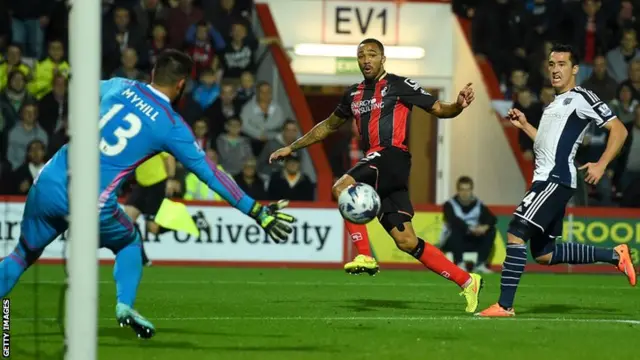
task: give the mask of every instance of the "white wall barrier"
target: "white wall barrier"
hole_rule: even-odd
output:
[[[167,261],[187,264],[191,262],[229,262],[264,263],[334,263],[339,264],[343,262],[345,238],[344,225],[339,213],[335,208],[289,208],[289,213],[299,219],[294,226],[294,231],[286,243],[277,244],[268,238],[255,221],[233,208],[225,206],[189,205],[188,210],[193,215],[200,211],[210,226],[200,226],[200,236],[196,238],[188,234],[179,232],[168,232],[157,237],[151,233],[147,234],[142,217],[138,222],[146,238],[145,249],[150,258],[155,261]],[[0,256],[5,256],[13,250],[20,236],[20,225],[24,204],[20,202],[0,202]],[[46,248],[41,258],[45,260],[58,260],[63,258],[65,240],[63,235]],[[100,260],[114,259],[113,253],[106,249],[99,249]]]

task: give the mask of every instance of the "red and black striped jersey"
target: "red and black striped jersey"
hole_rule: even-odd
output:
[[[423,89],[414,80],[388,73],[376,81],[366,81],[350,86],[344,94],[340,103],[334,112],[336,116],[345,119],[354,118],[360,131],[363,149],[367,153],[390,147],[396,147],[408,152],[408,123],[412,107],[417,106],[429,112],[437,99]]]

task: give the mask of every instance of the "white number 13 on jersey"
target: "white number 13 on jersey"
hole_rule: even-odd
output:
[[[128,113],[123,119],[129,123],[129,128],[117,127],[113,133],[117,138],[117,143],[113,145],[109,144],[103,137],[100,141],[100,149],[103,154],[109,156],[115,156],[121,153],[126,148],[128,141],[139,133],[142,127],[142,123],[139,117],[132,113]],[[117,104],[112,106],[110,110],[100,119],[99,128],[101,129],[125,106],[121,104]]]

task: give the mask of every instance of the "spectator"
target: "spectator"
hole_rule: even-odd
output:
[[[43,142],[46,146],[48,143],[48,137],[45,131],[37,124],[38,110],[36,103],[24,103],[20,111],[21,119],[9,132],[7,141],[8,145],[7,152],[7,159],[10,164],[13,172],[24,162],[28,144],[37,139]]]
[[[509,86],[505,97],[507,100],[511,100],[516,101],[517,99],[517,93],[521,90],[525,89],[527,87],[528,81],[529,76],[525,69],[519,68],[520,69],[515,69],[511,72],[510,81],[510,86]]]
[[[289,119],[285,121],[285,122],[281,133],[267,142],[258,159],[258,171],[261,176],[267,179],[271,176],[272,173],[281,171],[283,166],[281,162],[275,162],[269,165],[269,158],[270,154],[278,149],[291,144],[299,137],[299,131],[296,121]],[[316,179],[312,161],[306,149],[301,149],[297,154],[301,163],[301,170],[311,181],[315,183]]]
[[[533,95],[530,90],[525,88],[518,92],[517,99],[513,107],[523,112],[532,125],[537,128],[543,110],[541,104],[537,102],[534,102]],[[519,131],[519,145],[525,159],[531,161],[534,159],[533,149],[533,142],[523,131]]]
[[[268,187],[268,196],[270,200],[282,199],[286,199],[294,201],[313,201],[315,189],[313,183],[309,180],[307,176],[300,171],[300,159],[295,155],[290,155],[284,162],[284,166],[283,171],[272,174]]]
[[[209,145],[208,128],[206,118],[201,118],[196,121],[193,125],[193,131],[196,141],[200,147],[204,149],[209,148],[210,144]]]
[[[154,25],[152,32],[149,49],[149,68],[152,68],[155,64],[158,55],[163,51],[168,48],[167,31],[165,25],[159,23]]]
[[[255,158],[250,158],[245,161],[242,170],[242,172],[234,177],[235,180],[238,185],[243,191],[256,200],[267,200],[264,182],[262,180],[257,174],[257,164]]]
[[[607,69],[610,76],[618,83],[620,83],[628,79],[629,74],[628,71],[630,64],[633,60],[640,58],[640,52],[637,48],[637,35],[635,30],[631,29],[626,29],[622,35],[620,45],[607,53],[606,59],[607,61]]]
[[[60,128],[62,120],[64,114],[68,112],[67,79],[58,73],[53,80],[53,90],[50,92],[40,100],[38,105],[40,114],[39,121],[40,124],[50,137]]]
[[[220,91],[220,95],[205,111],[205,115],[208,119],[209,131],[212,138],[216,138],[224,132],[224,124],[231,118],[238,118],[240,115],[240,107],[236,99],[236,95],[235,90],[231,84],[227,83],[223,83]]]
[[[255,97],[243,106],[241,116],[243,128],[242,129],[245,134],[251,138],[254,154],[259,154],[267,141],[276,137],[280,132],[284,123],[284,116],[282,110],[278,104],[272,101],[272,89],[269,83],[263,82],[258,85],[258,91]]]
[[[193,173],[189,173],[185,178],[185,189],[184,200],[197,200],[220,201],[224,201],[224,199],[217,193],[209,188],[207,184],[203,182]],[[218,159],[216,151],[209,147],[206,151],[207,158],[213,162],[218,170],[226,174],[232,179],[231,175],[227,173],[222,165],[218,163]]]
[[[601,10],[601,0],[584,0],[582,8],[584,11],[575,13],[574,24],[574,34],[573,43],[580,54],[582,54],[581,58],[580,71],[577,75],[576,83],[580,84],[591,75],[592,70],[591,65],[595,56],[602,53],[607,50],[608,41],[607,36],[606,19],[605,15]]]
[[[211,26],[207,23],[202,21],[195,25],[194,24],[195,34],[193,41],[188,45],[188,52],[195,64],[192,76],[195,80],[199,76],[202,71],[211,69],[211,66],[216,53],[217,48],[214,48],[213,40],[210,34]]]
[[[253,5],[251,0],[220,0],[219,2],[209,1],[203,3],[206,18],[213,23],[216,24],[216,28],[223,34],[224,40],[227,42],[231,41],[231,37],[230,37],[232,24],[236,22],[243,21],[248,25]]]
[[[8,0],[9,12],[11,15],[11,29],[13,41],[21,46],[28,57],[40,58],[43,50],[44,34],[44,29],[48,25],[50,12],[52,8],[53,1],[28,0]]]
[[[588,126],[582,143],[577,154],[576,159],[578,167],[584,164],[592,162],[597,163],[605,149],[608,138],[608,131],[591,123]],[[612,196],[612,190],[613,166],[610,166],[600,180],[595,186],[596,204],[609,207],[613,205]]]
[[[255,62],[256,52],[258,48],[258,43],[253,39],[248,36],[248,31],[246,25],[240,22],[232,24],[231,40],[226,46],[221,57],[224,70],[224,77],[230,79],[239,79],[244,71],[255,72]]]
[[[68,78],[70,71],[69,63],[64,60],[64,50],[62,42],[58,40],[54,40],[49,42],[48,54],[47,58],[37,63],[35,70],[34,80],[28,86],[29,91],[38,99],[40,99],[52,90],[54,76],[58,74]]]
[[[48,151],[49,157],[52,157],[61,147],[69,142],[68,123],[68,116],[66,112],[62,118],[59,127],[50,139]]]
[[[139,28],[145,38],[150,37],[154,28],[153,24],[166,21],[168,17],[168,11],[160,0],[140,0],[133,8],[133,12]]]
[[[18,70],[14,70],[9,75],[9,81],[8,85],[0,94],[0,110],[2,114],[4,125],[0,130],[8,131],[10,129],[20,120],[20,110],[24,104],[35,102],[35,98],[26,91],[26,79],[24,74]]]
[[[240,81],[240,86],[237,91],[237,95],[236,97],[239,107],[244,105],[255,96],[256,92],[255,85],[255,80],[253,75],[250,71],[246,71],[241,74]]]
[[[636,184],[640,181],[640,106],[635,108],[635,118],[633,123],[627,124],[628,136],[622,151],[618,160],[615,173],[616,177],[616,181],[619,185],[619,189],[623,192],[628,192],[628,188]]]
[[[243,165],[246,161],[248,159],[253,157],[253,155],[249,139],[241,135],[242,124],[239,118],[230,118],[225,125],[226,133],[219,136],[216,140],[216,148],[220,156],[220,162],[228,172],[234,176],[239,174],[242,170]]]
[[[635,109],[638,105],[639,101],[633,98],[633,92],[631,87],[627,84],[622,84],[618,86],[616,98],[612,100],[609,104],[609,106],[619,119],[625,124],[633,123],[635,115]]]
[[[29,143],[27,146],[26,158],[23,164],[15,170],[12,177],[14,181],[14,192],[19,195],[26,195],[34,181],[37,177],[40,171],[44,167],[45,153],[45,145],[41,140],[37,139]]]
[[[616,39],[620,39],[622,35],[626,29],[637,29],[640,24],[638,23],[637,19],[634,15],[634,5],[632,0],[621,0],[619,10],[614,22],[611,26]]]
[[[607,74],[607,66],[605,56],[599,55],[593,59],[593,71],[591,75],[581,86],[582,86],[592,91],[602,100],[606,102],[613,100],[616,95],[617,84],[615,80]]]
[[[457,185],[457,194],[445,203],[443,211],[444,215],[443,233],[441,238],[443,242],[442,250],[446,252],[452,252],[454,263],[466,270],[466,266],[463,262],[463,253],[467,251],[473,251],[478,253],[477,261],[473,271],[479,273],[490,273],[487,262],[495,241],[497,219],[489,209],[478,199],[473,195],[473,180],[466,176],[458,178]]]
[[[9,45],[7,49],[6,61],[0,64],[0,89],[4,89],[7,84],[8,76],[13,70],[17,70],[23,73],[27,81],[31,81],[32,72],[30,67],[22,62],[22,55],[20,47],[16,45]]]
[[[122,54],[127,48],[135,49],[137,54],[146,56],[147,52],[145,44],[146,37],[144,32],[137,28],[131,21],[130,11],[127,8],[119,6],[114,9],[113,14],[113,22],[105,24],[103,32],[103,66],[106,74],[111,74],[119,65]],[[138,60],[142,64],[146,64],[148,59],[143,58]]]
[[[127,48],[122,51],[121,62],[122,66],[115,70],[111,77],[120,77],[140,81],[147,81],[149,77],[138,68],[138,56],[135,49],[131,48]]]
[[[628,79],[621,83],[628,86],[631,90],[632,88],[633,98],[640,101],[640,58],[636,58],[629,63],[628,74],[629,74]]]
[[[185,104],[182,109],[183,116],[188,123],[191,123],[194,119],[198,119],[204,117],[205,109],[209,108],[220,95],[220,89],[216,75],[212,70],[208,69],[200,73],[200,81],[196,86],[191,93],[185,100]]]
[[[190,26],[202,20],[204,18],[201,10],[193,6],[192,0],[179,0],[179,5],[175,8],[169,10],[169,19],[168,17],[169,32],[170,48],[183,49],[185,41],[185,35]]]

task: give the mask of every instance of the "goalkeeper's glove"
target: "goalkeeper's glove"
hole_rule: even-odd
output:
[[[277,243],[287,240],[288,236],[292,231],[292,229],[288,224],[294,223],[297,220],[292,216],[278,211],[289,205],[289,200],[279,200],[281,201],[264,206],[257,202],[254,205],[249,215],[257,221],[257,222],[273,240]]]

